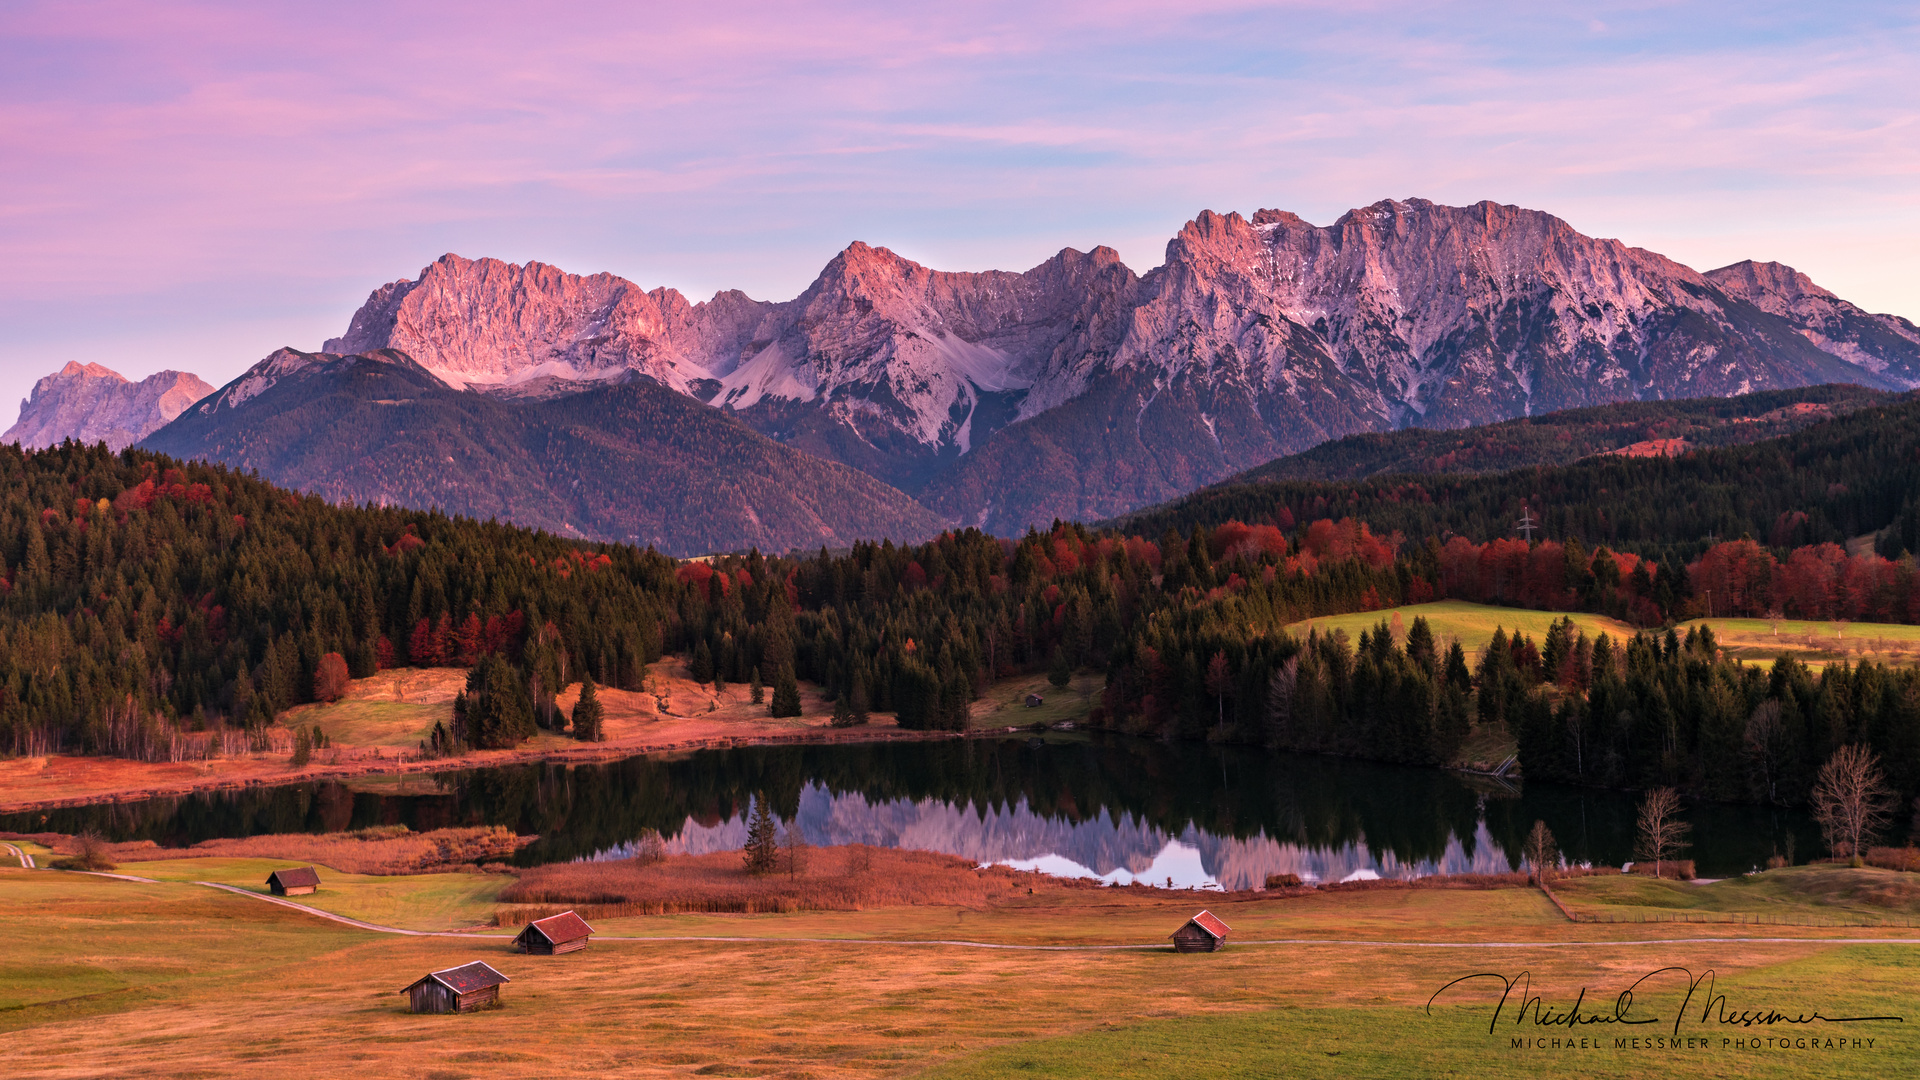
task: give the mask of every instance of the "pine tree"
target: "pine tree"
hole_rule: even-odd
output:
[[[579,697],[572,714],[572,719],[575,737],[581,741],[594,742],[603,740],[603,709],[597,698],[596,686],[591,677],[587,676],[583,680]]]
[[[294,768],[301,768],[306,766],[311,759],[312,745],[312,739],[307,727],[298,727],[295,734],[291,763]]]
[[[774,717],[797,717],[802,715],[802,704],[795,674],[791,664],[781,665],[777,676],[769,714]]]
[[[752,704],[758,705],[764,703],[764,684],[762,680],[759,666],[752,668],[750,683],[750,696]]]
[[[849,695],[849,710],[853,718],[853,724],[860,725],[868,723],[870,719],[870,699],[864,675],[856,672]]]
[[[778,826],[770,810],[769,802],[764,794],[757,794],[754,798],[754,806],[749,819],[748,834],[743,850],[743,860],[746,872],[756,875],[770,873],[778,867]]]
[[[1048,672],[1048,680],[1055,687],[1064,688],[1070,684],[1073,675],[1072,668],[1064,648],[1056,648]]]
[[[842,694],[836,699],[830,721],[830,726],[836,728],[845,728],[854,726],[856,722],[849,701],[849,695]]]

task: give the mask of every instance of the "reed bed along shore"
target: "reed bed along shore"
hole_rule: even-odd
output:
[[[773,873],[747,874],[740,852],[676,856],[653,862],[639,859],[554,864],[527,869],[499,898],[506,906],[495,916],[499,925],[513,925],[570,908],[590,917],[698,913],[772,914],[811,911],[856,911],[876,908],[935,905],[984,909],[1019,896],[1098,888],[1099,882],[1056,878],[999,867],[981,867],[967,859],[933,852],[848,845],[783,852]]]
[[[850,845],[802,850],[797,861],[786,851],[774,873],[747,874],[740,853],[727,852],[649,860],[586,861],[527,868],[501,895],[495,923],[506,927],[571,909],[589,918],[674,914],[778,914],[815,911],[850,911],[933,905],[981,910],[1071,893],[1086,901],[1096,892],[1108,902],[1159,901],[1189,896],[1211,903],[1349,891],[1525,888],[1530,882],[1526,873],[1436,876],[1411,879],[1383,879],[1319,885],[1282,884],[1259,890],[1163,890],[1141,884],[1116,888],[1096,880],[1059,878],[998,866],[980,866],[967,859],[930,852]]]
[[[344,873],[375,875],[401,875],[430,873],[510,858],[516,850],[536,838],[519,836],[502,826],[439,829],[417,834],[399,825],[323,834],[275,834],[207,840],[185,848],[162,847],[152,840],[96,844],[97,854],[111,865],[187,858],[256,858],[283,859],[325,866]],[[80,853],[83,839],[62,834],[35,834],[23,837],[44,844],[56,854],[71,856]]]

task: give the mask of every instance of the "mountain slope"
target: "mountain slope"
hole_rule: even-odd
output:
[[[377,288],[327,351],[349,355],[397,348],[447,384],[532,399],[634,374],[720,409],[781,444],[846,464],[909,493],[940,516],[1007,534],[1052,520],[1121,515],[1344,436],[1411,428],[1449,429],[1611,403],[1719,396],[1841,382],[1888,390],[1920,386],[1920,330],[1903,319],[1866,313],[1779,264],[1741,263],[1703,274],[1655,253],[1584,235],[1553,215],[1489,202],[1455,208],[1415,199],[1374,203],[1321,228],[1281,210],[1197,215],[1167,245],[1165,264],[1139,277],[1109,249],[1067,250],[1026,272],[941,272],[861,242],[839,252],[799,297],[776,304],[728,290],[696,304],[670,288],[646,289],[611,274],[572,275],[550,266],[444,256],[411,278]]]
[[[1239,480],[1223,483],[1110,522],[1116,528],[1149,536],[1235,520],[1297,527],[1322,517],[1364,520],[1379,536],[1400,533],[1413,545],[1460,536],[1477,542],[1512,536],[1524,509],[1538,525],[1533,539],[1580,540],[1589,550],[1598,545],[1686,562],[1718,540],[1745,537],[1780,548],[1839,543],[1900,524],[1914,510],[1920,485],[1920,393],[1911,392],[1771,439],[1706,448],[1677,457],[1599,454],[1566,464],[1528,467],[1481,475],[1388,474],[1355,481]]]
[[[437,508],[477,518],[495,517],[567,535],[645,544],[680,555],[758,546],[765,550],[844,545],[857,538],[921,539],[938,533],[944,524],[905,495],[846,466],[819,460],[775,443],[728,417],[645,378],[577,387],[574,392],[508,398],[450,388],[403,353],[391,350],[348,356],[280,351],[141,444],[146,449],[257,470],[272,481],[339,500]]]
[[[1595,455],[1672,456],[1697,448],[1750,443],[1777,437],[1852,411],[1897,400],[1894,395],[1842,383],[1809,388],[1755,393],[1737,397],[1634,402],[1569,410],[1468,428],[1438,430],[1418,428],[1352,435],[1274,460],[1231,478],[1228,483],[1289,480],[1344,481],[1390,474],[1490,473],[1525,467],[1564,464]]]
[[[45,448],[69,438],[88,443],[102,442],[119,451],[168,422],[215,388],[191,374],[166,370],[135,383],[101,365],[69,362],[62,370],[37,381],[30,400],[22,401],[20,415],[15,424],[0,436],[0,442],[16,442],[27,448]]]

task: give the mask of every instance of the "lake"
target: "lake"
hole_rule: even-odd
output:
[[[1309,881],[1508,871],[1518,866],[1522,838],[1536,820],[1545,820],[1570,862],[1618,865],[1632,857],[1635,795],[1540,784],[1509,785],[1444,771],[1191,743],[1057,735],[1042,743],[1026,738],[750,747],[581,765],[540,763],[426,775],[290,785],[0,816],[0,830],[77,832],[90,828],[113,840],[151,839],[172,847],[217,837],[283,832],[324,832],[397,824],[419,829],[498,823],[541,838],[517,856],[525,864],[627,855],[644,829],[659,830],[671,851],[700,853],[741,847],[752,798],[763,792],[783,821],[795,821],[812,845],[855,843],[936,851],[1055,874],[1162,886],[1241,889],[1261,885],[1270,873],[1294,873]],[[1695,803],[1688,808],[1699,875],[1714,878],[1745,872],[1790,849],[1801,863],[1820,853],[1818,832],[1802,810]]]

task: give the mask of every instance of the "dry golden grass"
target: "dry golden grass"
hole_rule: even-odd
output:
[[[500,924],[509,926],[571,907],[590,917],[699,913],[779,913],[813,911],[859,911],[873,908],[936,905],[981,910],[1014,898],[1096,889],[1094,883],[1044,877],[1000,867],[979,868],[967,859],[931,852],[849,845],[805,850],[802,868],[789,873],[783,851],[781,870],[767,875],[748,875],[739,852],[672,857],[651,865],[635,860],[551,864],[526,870],[500,897],[506,903],[526,906],[501,911]]]
[[[831,709],[814,684],[801,683],[802,717],[772,718],[766,705],[753,705],[746,685],[727,686],[719,695],[689,679],[684,661],[670,657],[649,667],[648,693],[601,689],[606,715],[606,741],[583,745],[568,735],[544,731],[514,750],[471,752],[456,758],[416,760],[419,738],[437,718],[450,719],[452,698],[465,678],[459,669],[397,669],[355,682],[342,703],[303,707],[288,714],[287,723],[320,726],[335,743],[303,769],[292,768],[289,753],[266,753],[181,763],[151,763],[74,755],[0,760],[0,810],[14,811],[95,801],[180,794],[197,789],[333,778],[355,783],[375,775],[493,766],[563,756],[611,757],[753,741],[812,739],[826,736]],[[870,725],[832,734],[844,738],[885,738],[900,734],[889,714],[875,714]],[[579,694],[575,683],[557,701],[569,713]]]
[[[1910,952],[1819,943],[1627,945],[1606,948],[1420,949],[1328,945],[1248,946],[1196,957],[1154,952],[1037,952],[776,939],[827,936],[850,921],[943,934],[952,911],[920,907],[864,913],[697,917],[776,940],[749,943],[596,941],[587,951],[557,958],[519,956],[500,938],[406,938],[360,932],[255,900],[182,884],[141,885],[46,872],[0,871],[0,922],[16,933],[0,958],[0,1029],[11,1030],[5,1074],[50,1080],[102,1076],[257,1077],[263,1068],[317,1078],[800,1076],[836,1080],[955,1070],[958,1075],[1182,1076],[1207,1075],[1526,1076],[1542,1074],[1542,1063],[1487,1039],[1488,1001],[1472,996],[1428,1016],[1423,1007],[1437,986],[1472,970],[1530,971],[1536,991],[1570,1001],[1582,985],[1609,992],[1663,963],[1716,971],[1719,989],[1742,1000],[1912,1012]],[[1411,932],[1452,924],[1451,937],[1494,938],[1535,923],[1526,890],[1383,890],[1232,903],[1226,916],[1240,939],[1273,920],[1347,931],[1390,924]],[[460,1017],[408,1016],[396,991],[421,973],[481,958],[511,977],[500,1010]],[[1150,890],[1104,889],[1057,893],[1050,903],[1085,902],[1073,915],[1082,926],[1128,916],[1123,903]],[[1822,1075],[1895,1075],[1910,1045],[1892,1053],[1821,1062]],[[1659,1062],[1664,1075],[1728,1075],[1729,1058],[1696,1056]],[[1583,1060],[1579,1075],[1634,1075],[1647,1061],[1623,1056]],[[1550,941],[1592,938],[1607,930],[1542,919]],[[1180,897],[1161,897],[1138,912],[1157,925],[1178,917]],[[673,933],[694,917],[620,920]],[[1008,930],[1025,934],[1035,912],[1013,908]],[[1187,1024],[1163,1047],[1156,1032]]]
[[[502,860],[535,837],[519,837],[503,826],[438,829],[423,833],[411,833],[403,826],[321,834],[277,834],[208,840],[184,849],[160,847],[151,840],[104,845],[108,859],[116,863],[203,858],[271,858],[321,865],[352,874],[396,875],[428,873],[487,860]],[[58,836],[51,841],[55,853],[77,852],[78,838]]]

